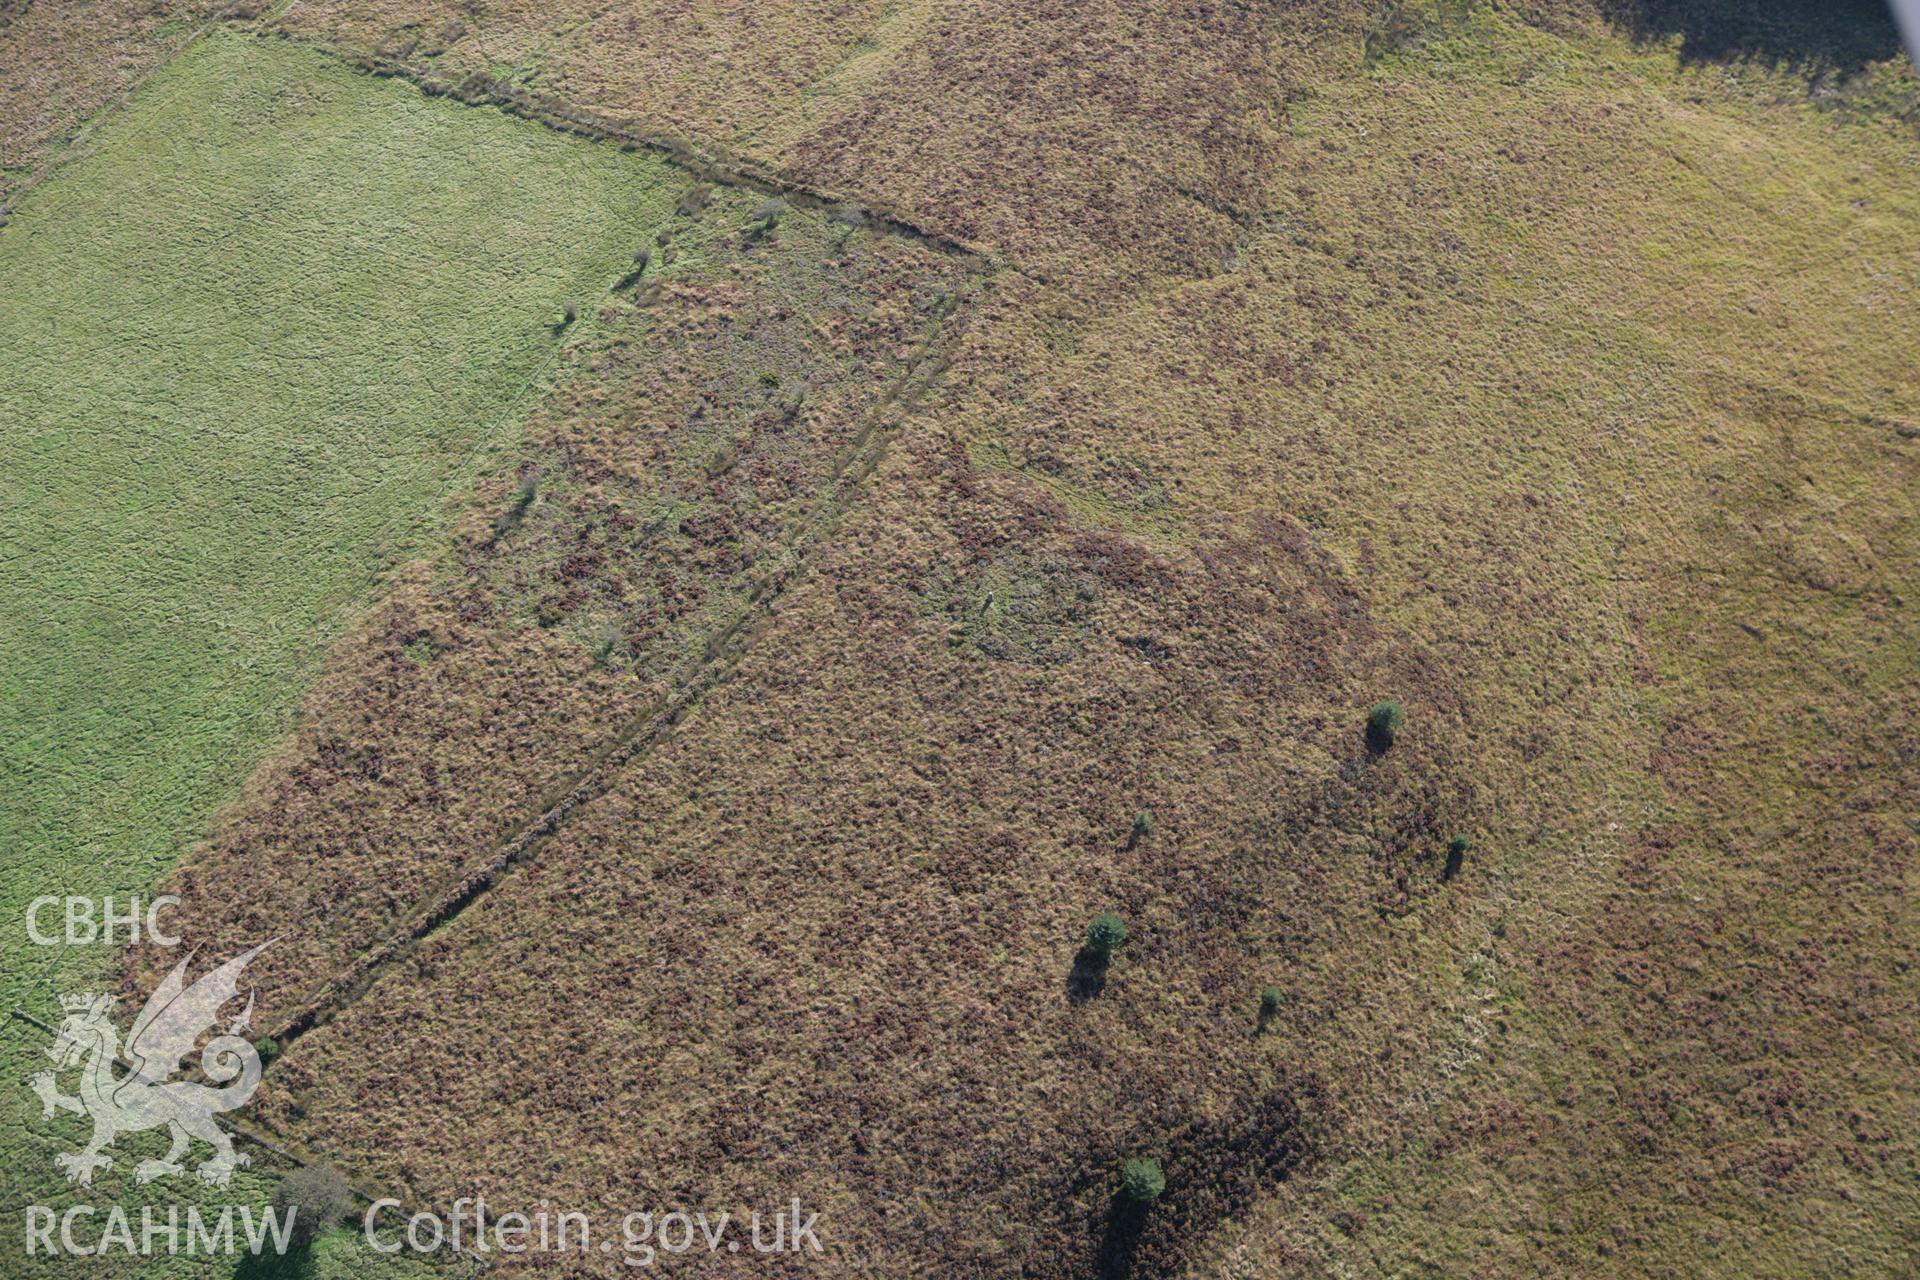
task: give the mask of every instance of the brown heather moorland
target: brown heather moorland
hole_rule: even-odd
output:
[[[17,0],[0,6],[0,208],[42,166],[52,161],[97,113],[102,112],[180,48],[220,6],[194,0],[179,4],[155,3],[150,0]]]
[[[260,961],[260,1025],[271,1028],[312,1006],[330,978],[349,983],[362,952],[429,926],[536,817],[590,778],[596,766],[678,713],[758,594],[776,586],[833,515],[844,485],[874,445],[912,368],[942,336],[965,264],[902,238],[790,211],[770,233],[754,229],[760,199],[723,188],[696,214],[678,213],[635,251],[649,256],[572,343],[549,396],[534,410],[523,460],[481,485],[442,560],[414,566],[336,659],[309,699],[301,733],[260,770],[209,847],[171,885],[193,904],[195,940],[228,951],[264,935],[282,938]],[[165,948],[147,947],[142,978],[155,981],[175,960]]]
[[[1910,1275],[1920,1263],[1920,920],[1915,920],[1920,448],[1920,153],[1914,81],[1881,25],[1826,23],[1790,6],[1409,4],[462,7],[299,0],[265,30],[378,58],[425,82],[580,112],[905,221],[970,253],[796,213],[769,238],[743,232],[759,198],[724,187],[674,231],[687,263],[640,298],[612,297],[528,427],[525,457],[481,487],[452,547],[406,575],[334,660],[302,723],[171,882],[209,942],[286,934],[260,998],[297,1033],[267,1076],[259,1116],[280,1137],[416,1204],[764,1207],[797,1195],[821,1213],[822,1273],[847,1276]],[[1115,1210],[1118,1163],[1156,1156],[1169,1188],[1144,1217]],[[1114,908],[1132,936],[1104,970],[1076,955],[1088,918]],[[1374,756],[1359,728],[1376,698],[1407,708],[1399,743]],[[776,1260],[697,1256],[687,1274],[780,1274]]]

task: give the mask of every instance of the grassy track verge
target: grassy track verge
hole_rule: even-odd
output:
[[[597,299],[677,194],[662,162],[428,97],[404,84],[360,76],[297,46],[214,35],[158,74],[87,154],[27,195],[0,236],[0,466],[14,492],[0,513],[0,825],[9,868],[0,895],[0,975],[8,1003],[109,981],[111,948],[63,949],[57,962],[26,938],[24,908],[40,894],[145,893],[282,732],[321,655],[389,567],[444,528],[446,498],[517,435],[528,389],[539,383],[560,338],[553,321],[562,304]],[[7,1214],[50,1191],[52,1153],[72,1145],[16,1083],[38,1065],[39,1040],[13,1027],[0,1044],[8,1079]],[[92,1192],[99,1203],[134,1195],[125,1158]]]

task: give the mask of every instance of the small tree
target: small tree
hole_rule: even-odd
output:
[[[612,622],[600,627],[595,650],[595,659],[597,664],[609,668],[617,666],[617,653],[625,637],[620,627]]]
[[[1130,843],[1136,845],[1151,836],[1155,829],[1155,819],[1148,809],[1140,809],[1135,814],[1131,829]]]
[[[1405,721],[1405,712],[1397,701],[1389,699],[1378,702],[1370,709],[1366,724],[1366,737],[1369,747],[1377,753],[1381,753],[1393,746]]]
[[[1165,1190],[1165,1177],[1158,1162],[1150,1158],[1129,1158],[1122,1165],[1122,1190],[1127,1199],[1138,1205],[1149,1205],[1158,1198]]]
[[[292,1214],[291,1229],[295,1239],[309,1243],[349,1216],[354,1209],[353,1194],[344,1176],[331,1166],[315,1163],[295,1170],[282,1179],[273,1192],[272,1205],[281,1215]]]
[[[699,215],[706,207],[711,197],[712,186],[703,182],[696,182],[687,192],[682,195],[676,204],[676,215],[683,217],[694,217]]]
[[[540,475],[536,470],[522,475],[509,507],[495,518],[494,531],[496,536],[503,535],[518,525],[537,497]]]
[[[1125,921],[1114,912],[1106,911],[1095,917],[1090,923],[1087,931],[1085,944],[1087,951],[1103,961],[1109,959],[1112,953],[1124,945],[1129,934]]]
[[[756,209],[752,219],[752,229],[755,234],[762,235],[769,234],[777,228],[787,209],[786,201],[776,197],[762,202]]]
[[[1465,835],[1456,835],[1449,841],[1447,857],[1442,873],[1442,880],[1451,880],[1461,869],[1465,855],[1473,849],[1473,841]]]
[[[633,266],[612,286],[615,292],[637,285],[643,278],[652,260],[652,250],[643,247],[633,255]]]
[[[1261,993],[1258,1011],[1258,1025],[1263,1030],[1280,1011],[1284,1000],[1284,994],[1278,986],[1268,986]]]

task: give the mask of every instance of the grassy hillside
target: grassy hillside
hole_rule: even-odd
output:
[[[8,801],[0,825],[9,863],[0,905],[17,922],[37,894],[146,893],[285,730],[302,688],[393,564],[439,539],[445,498],[520,434],[527,397],[559,345],[552,318],[564,302],[600,297],[674,198],[657,161],[423,97],[409,86],[368,80],[296,47],[219,36],[203,41],[157,76],[89,152],[27,195],[0,237],[0,463],[22,498],[0,514],[0,727]],[[5,939],[5,996],[44,1011],[57,989],[111,983],[112,951],[34,948],[20,927]],[[19,1135],[21,1186],[44,1183],[55,1134],[36,1121]],[[7,1037],[10,1066],[40,1047],[18,1026]]]
[[[1472,713],[1457,732],[1486,807],[1465,919],[1436,920],[1415,886],[1405,982],[1440,1019],[1424,1034],[1406,1005],[1380,1006],[1380,983],[1289,1033],[1286,1053],[1374,1098],[1325,1176],[1290,1191],[1218,1249],[1275,1274],[1314,1274],[1362,1259],[1378,1273],[1897,1274],[1911,1266],[1911,1021],[1911,830],[1915,637],[1900,613],[1913,588],[1916,391],[1903,356],[1916,298],[1911,126],[1878,110],[1865,87],[1810,103],[1799,77],[1754,65],[1677,67],[1669,55],[1458,12],[1409,25],[1350,76],[1324,83],[1293,115],[1300,159],[1275,197],[1274,231],[1250,248],[1244,284],[1188,292],[1183,308],[1210,320],[1187,342],[1138,321],[1080,350],[1125,374],[1137,420],[1199,424],[1164,437],[1194,492],[1190,439],[1234,440],[1237,414],[1256,422],[1200,498],[1214,507],[1300,512],[1359,578],[1381,621],[1427,645]],[[1192,349],[1224,333],[1298,363],[1271,392],[1220,372],[1173,396],[1171,369],[1246,367]],[[1349,936],[1309,964],[1349,970],[1369,948]],[[1311,334],[1317,360],[1285,340]]]
[[[173,877],[200,940],[289,934],[261,999],[290,1038],[256,1113],[278,1133],[416,1201],[747,1210],[798,1195],[821,1212],[826,1271],[841,1276],[1904,1275],[1916,1268],[1916,930],[1920,385],[1910,357],[1920,324],[1920,86],[1872,15],[1709,3],[1301,5],[805,5],[737,12],[646,1],[555,9],[301,3],[261,23],[443,89],[685,143],[797,188],[771,227],[760,190],[675,180],[645,226],[649,268],[576,329],[520,444],[475,480],[466,516],[335,645],[299,722]],[[1124,1159],[1158,1159],[1167,1192],[1144,1214],[1115,1199]],[[1130,940],[1104,965],[1081,949],[1091,917],[1124,915]],[[1406,709],[1390,750],[1361,732],[1380,698]],[[127,989],[150,984],[165,956],[131,956]],[[691,1257],[686,1274],[738,1275],[738,1258]]]

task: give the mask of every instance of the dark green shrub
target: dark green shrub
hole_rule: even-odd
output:
[[[796,417],[805,405],[810,388],[805,382],[801,382],[788,394],[779,398],[777,403],[785,419],[791,420]]]
[[[777,228],[787,209],[786,201],[776,197],[762,202],[756,209],[751,222],[751,229],[754,235],[768,235]]]
[[[1108,911],[1096,916],[1088,926],[1085,945],[1088,952],[1102,959],[1108,959],[1113,952],[1124,945],[1128,936],[1128,929],[1123,919],[1114,912]]]
[[[540,479],[539,472],[527,472],[521,479],[508,509],[495,518],[494,531],[496,536],[505,534],[518,525],[536,498]]]
[[[263,1068],[272,1062],[281,1053],[281,1046],[275,1038],[268,1036],[254,1042],[254,1047]]]
[[[1447,857],[1442,873],[1442,880],[1451,880],[1461,869],[1465,855],[1473,849],[1473,842],[1466,835],[1456,835],[1449,841]]]
[[[1263,1030],[1280,1011],[1284,1002],[1284,994],[1278,986],[1268,986],[1261,993],[1258,1011],[1259,1025]]]
[[[595,650],[595,660],[597,665],[606,668],[612,668],[618,665],[619,652],[625,637],[619,626],[609,623],[601,628],[598,634]]]
[[[1393,745],[1405,721],[1405,712],[1398,702],[1390,699],[1378,702],[1370,709],[1366,724],[1366,739],[1369,746],[1376,753],[1384,752]]]
[[[633,267],[618,280],[613,287],[616,292],[637,285],[643,277],[652,260],[652,250],[643,247],[633,255]]]
[[[1158,1199],[1165,1189],[1165,1177],[1157,1161],[1149,1158],[1132,1158],[1125,1161],[1122,1167],[1122,1190],[1127,1199],[1139,1205],[1147,1205]]]
[[[684,217],[695,217],[705,209],[712,195],[712,187],[705,183],[697,183],[682,195],[676,204],[676,215]]]
[[[345,1178],[338,1170],[318,1163],[304,1166],[291,1172],[274,1188],[271,1205],[282,1215],[293,1213],[291,1228],[294,1237],[303,1242],[310,1242],[352,1214],[354,1207],[353,1194]]]
[[[1150,810],[1142,809],[1135,814],[1132,825],[1130,838],[1132,844],[1137,844],[1151,836],[1155,829],[1155,820]]]

